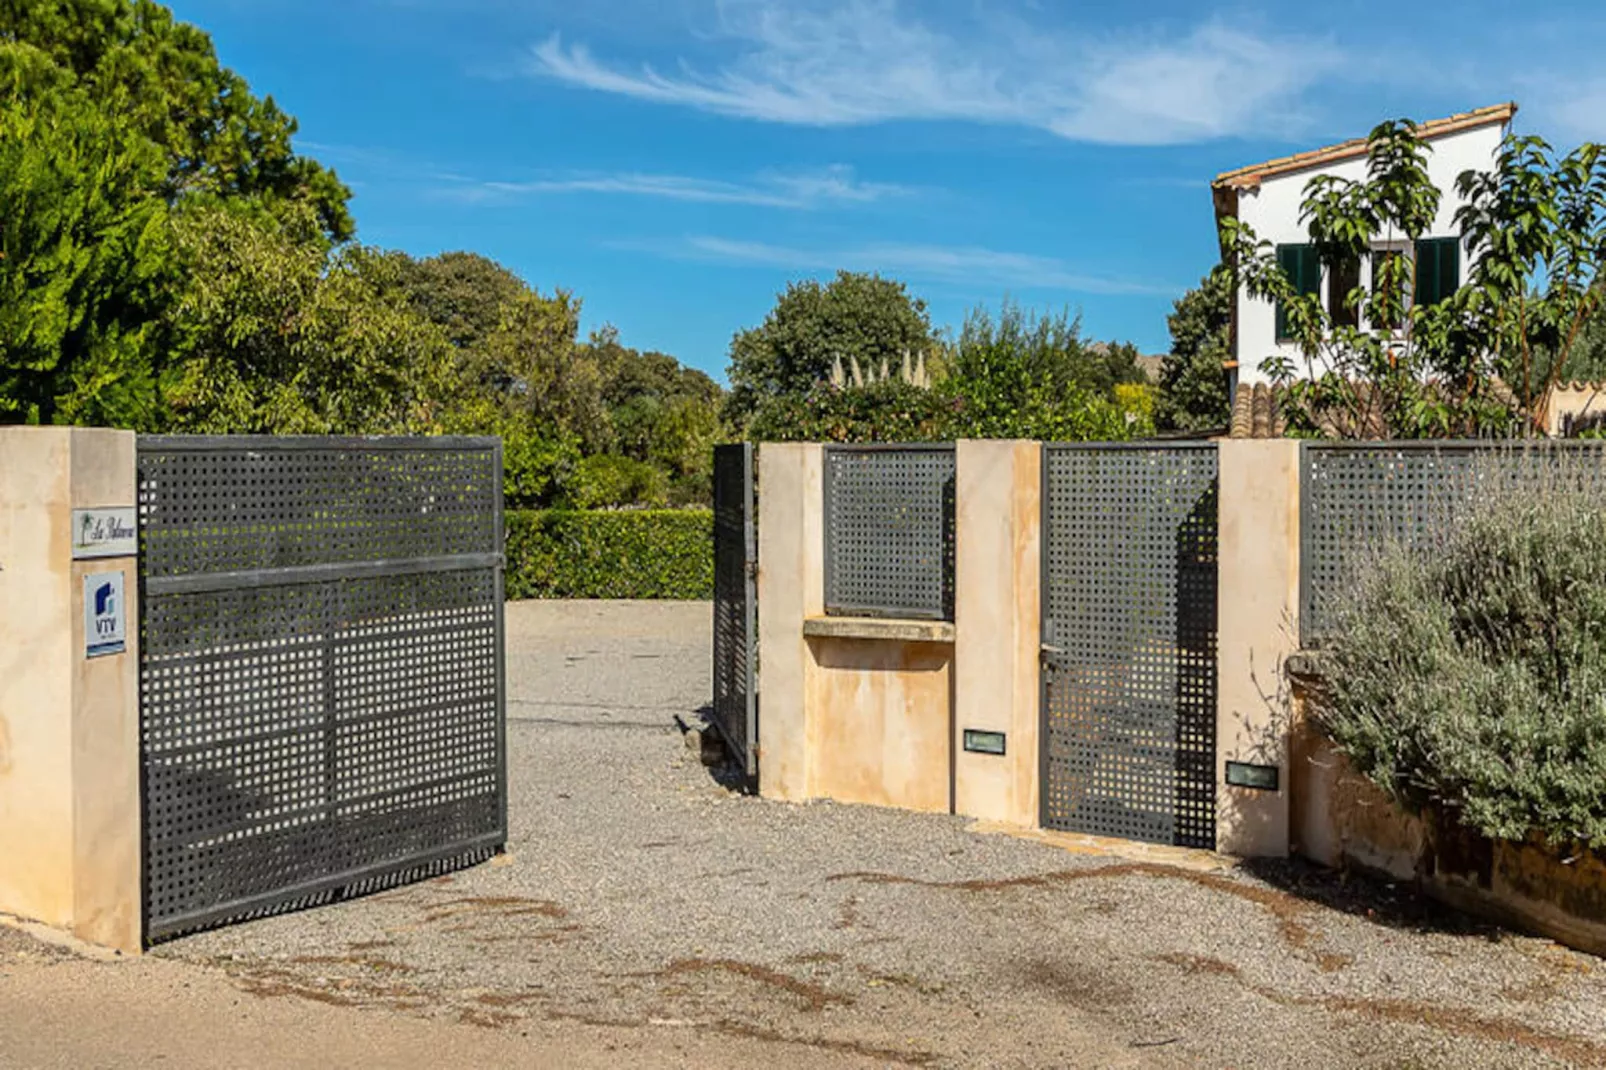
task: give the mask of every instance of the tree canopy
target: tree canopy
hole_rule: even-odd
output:
[[[207,35],[150,0],[0,1],[0,422],[68,422],[179,432],[497,434],[504,439],[509,504],[659,504],[707,499],[709,447],[719,436],[720,387],[667,355],[630,350],[610,328],[580,342],[580,300],[568,292],[540,293],[504,266],[472,252],[450,252],[422,259],[355,243],[348,192],[331,171],[293,149],[296,121],[219,63]]]
[[[1225,363],[1232,356],[1230,335],[1231,311],[1234,295],[1230,271],[1218,266],[1196,286],[1177,300],[1167,320],[1172,344],[1162,363],[1155,412],[1156,425],[1162,430],[1191,431],[1225,427],[1232,417]]]
[[[896,367],[904,353],[921,353],[934,349],[936,342],[924,301],[911,296],[902,282],[875,275],[841,271],[826,285],[812,279],[790,283],[760,326],[738,332],[731,343],[728,376],[732,388],[727,410],[733,421],[746,422],[767,399],[801,396],[828,377],[835,361],[856,360],[866,368],[879,368],[884,361]]]

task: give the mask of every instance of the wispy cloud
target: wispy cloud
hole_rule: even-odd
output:
[[[866,204],[914,192],[905,186],[859,180],[850,167],[839,165],[812,171],[763,174],[745,183],[689,176],[649,173],[573,174],[522,181],[483,181],[458,183],[448,189],[453,196],[470,201],[499,200],[524,196],[586,193],[648,197],[699,203],[748,205],[786,209],[811,209],[834,205]]]
[[[675,259],[760,265],[795,271],[828,271],[840,269],[875,271],[916,279],[976,287],[1117,295],[1172,294],[1179,288],[1154,282],[1081,271],[1057,258],[970,246],[949,246],[913,243],[875,242],[835,248],[801,247],[696,234],[674,243],[633,243],[622,246]]]
[[[580,87],[746,119],[820,126],[856,125],[891,120],[956,120],[1039,128],[1070,139],[1120,144],[1167,144],[1243,134],[1287,133],[1303,124],[1302,93],[1343,65],[1338,49],[1319,39],[1269,36],[1219,21],[1206,21],[1184,32],[1074,36],[989,10],[973,24],[937,28],[915,17],[913,5],[891,0],[823,0],[784,7],[753,0],[719,2],[715,38],[731,51],[726,61],[698,67],[682,60],[673,71],[601,59],[582,43],[565,43],[556,33],[535,47],[529,63],[534,74]]]

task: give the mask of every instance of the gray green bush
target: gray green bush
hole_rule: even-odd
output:
[[[1338,626],[1323,652],[1324,683],[1312,698],[1313,717],[1362,773],[1408,811],[1431,814],[1493,839],[1522,840],[1537,832],[1553,845],[1606,843],[1606,488],[1599,454],[1506,454],[1479,476],[1477,493],[1447,538],[1428,548],[1384,547],[1368,562],[1338,613]]]

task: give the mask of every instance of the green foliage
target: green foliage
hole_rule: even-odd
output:
[[[433,397],[449,379],[451,349],[440,332],[414,314],[388,284],[393,262],[361,246],[346,246],[329,255],[317,237],[317,222],[308,208],[286,213],[286,220],[241,208],[197,204],[178,214],[176,235],[185,284],[170,312],[180,360],[165,391],[174,430],[205,433],[404,433],[433,430]]]
[[[168,271],[166,207],[155,194],[162,182],[161,155],[117,114],[104,111],[79,90],[39,91],[35,81],[48,77],[39,59],[0,36],[0,422],[73,420],[149,428],[154,420],[149,352],[156,339],[155,321]]]
[[[208,34],[175,19],[167,8],[151,0],[0,0],[0,52],[10,53],[10,67],[25,66],[29,90],[46,95],[76,95],[94,102],[103,115],[116,118],[131,134],[161,153],[162,171],[156,192],[171,204],[186,195],[203,194],[249,200],[270,206],[300,203],[310,207],[331,240],[349,240],[354,228],[346,206],[350,193],[329,170],[291,149],[297,123],[268,98],[256,98],[242,78],[219,64]]]
[[[1447,544],[1414,553],[1394,545],[1382,553],[1341,607],[1336,636],[1322,654],[1327,681],[1311,706],[1319,723],[1358,768],[1394,800],[1414,812],[1435,811],[1487,837],[1520,841],[1535,831],[1556,845],[1606,842],[1606,634],[1606,583],[1598,564],[1606,536],[1606,500],[1593,457],[1542,465],[1519,456],[1506,458],[1506,474],[1493,471],[1478,480],[1487,490]]]
[[[949,372],[936,389],[944,404],[946,438],[1018,438],[1063,441],[1130,438],[1138,421],[1128,421],[1113,396],[1117,383],[1136,383],[1143,379],[1133,346],[1093,346],[1082,341],[1079,322],[1064,313],[1034,315],[1007,301],[997,322],[981,309],[972,313],[965,325]]]
[[[1374,285],[1353,289],[1344,302],[1363,326],[1336,323],[1320,294],[1301,294],[1277,264],[1271,246],[1238,220],[1223,221],[1225,257],[1253,297],[1276,301],[1306,365],[1301,376],[1287,358],[1268,358],[1261,366],[1287,387],[1286,413],[1294,433],[1374,437],[1437,437],[1543,431],[1550,389],[1568,367],[1575,346],[1601,305],[1600,267],[1606,251],[1606,150],[1589,143],[1560,159],[1537,137],[1508,137],[1492,172],[1464,172],[1455,184],[1464,203],[1455,218],[1467,249],[1478,250],[1469,284],[1435,305],[1414,305],[1416,267],[1412,256],[1377,254],[1373,245],[1383,237],[1414,241],[1428,230],[1441,199],[1424,166],[1428,150],[1409,122],[1395,121],[1378,126],[1369,137],[1367,177],[1361,181],[1321,175],[1308,185],[1302,215],[1324,266],[1330,269],[1371,257]]]
[[[1034,314],[1006,302],[998,321],[978,310],[967,319],[957,350],[946,359],[942,378],[931,388],[918,388],[895,378],[841,388],[823,382],[801,395],[777,395],[761,403],[749,426],[749,435],[755,439],[848,442],[938,441],[962,438],[1020,438],[1059,441],[1118,440],[1152,431],[1152,399],[1141,387],[1135,349],[1128,345],[1088,344],[1081,339],[1079,324],[1065,314]]]
[[[708,510],[633,510],[625,511],[573,511],[509,512],[506,516],[507,544],[506,595],[510,598],[620,598],[708,599],[713,594],[713,520]]]
[[[1231,273],[1218,265],[1197,286],[1179,298],[1167,320],[1172,344],[1162,363],[1154,416],[1157,428],[1168,431],[1190,431],[1226,427],[1232,418],[1225,362],[1232,358],[1230,330],[1233,296]]]
[[[889,442],[941,441],[949,437],[951,404],[932,390],[917,388],[893,379],[857,387],[839,388],[823,383],[802,395],[782,395],[764,400],[749,424],[748,435],[757,441]]]
[[[621,508],[636,505],[660,509],[668,503],[668,482],[663,470],[645,462],[614,454],[600,454],[584,458],[580,463],[567,503],[571,507],[581,509]]]
[[[864,368],[879,367],[884,360],[896,367],[905,352],[920,353],[934,348],[935,342],[924,301],[909,296],[903,283],[878,276],[842,271],[828,285],[806,279],[789,285],[761,326],[739,332],[732,340],[728,376],[732,387],[726,414],[735,423],[744,425],[767,399],[803,396],[828,377],[834,361],[857,359]]]

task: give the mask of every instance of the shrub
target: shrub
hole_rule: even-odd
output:
[[[705,510],[581,511],[549,510],[509,512],[506,516],[507,546],[506,595],[510,598],[708,599],[713,593],[713,539],[712,512]]]
[[[581,509],[616,508],[640,505],[650,508],[661,508],[668,504],[668,480],[661,470],[645,462],[614,454],[601,454],[583,458],[579,463],[568,505]]]
[[[1413,552],[1394,546],[1382,549],[1340,608],[1334,636],[1323,655],[1325,681],[1311,700],[1315,719],[1358,769],[1395,801],[1415,813],[1432,813],[1492,839],[1522,840],[1535,831],[1555,845],[1606,843],[1606,573],[1606,492],[1590,464],[1553,456],[1541,471],[1531,459],[1505,457],[1500,471],[1479,474],[1480,493],[1452,534],[1432,548]]]

